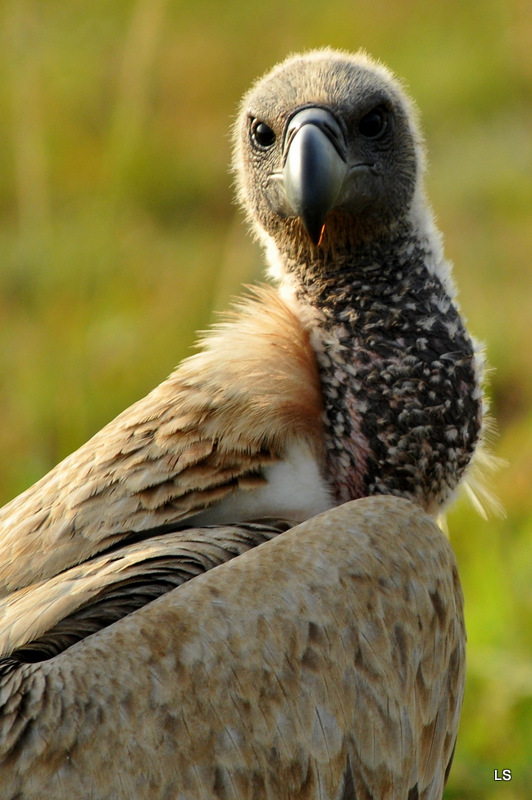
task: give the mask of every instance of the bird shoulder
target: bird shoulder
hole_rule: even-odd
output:
[[[131,532],[175,526],[237,490],[246,492],[264,484],[263,469],[281,459],[293,442],[303,442],[316,457],[322,446],[321,398],[317,366],[307,332],[273,287],[256,287],[201,341],[201,351],[189,358],[147,396],[130,407],[34,485],[0,510],[0,595],[51,576],[115,544]]]

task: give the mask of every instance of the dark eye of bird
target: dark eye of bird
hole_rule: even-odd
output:
[[[254,119],[251,129],[251,135],[253,142],[257,144],[261,148],[269,148],[275,143],[275,132],[265,123]]]
[[[388,126],[388,117],[386,109],[380,106],[378,106],[363,116],[359,123],[359,131],[365,138],[372,139],[376,139],[383,135]]]

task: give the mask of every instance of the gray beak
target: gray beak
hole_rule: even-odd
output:
[[[314,244],[319,245],[325,225],[326,216],[335,206],[342,192],[348,170],[345,140],[339,124],[331,112],[319,107],[307,107],[296,113],[291,119],[286,129],[283,150],[283,182],[287,200],[293,214],[300,218],[305,229]]]

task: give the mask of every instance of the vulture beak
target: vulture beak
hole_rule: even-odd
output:
[[[347,150],[344,135],[337,120],[331,112],[321,107],[306,107],[294,113],[287,126],[284,137],[282,174],[286,199],[292,213],[301,219],[303,225],[314,245],[318,246],[321,242],[327,214],[339,203],[349,169],[347,161]]]

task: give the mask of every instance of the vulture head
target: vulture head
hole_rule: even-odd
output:
[[[258,81],[244,97],[236,125],[234,163],[240,200],[263,240],[272,241],[282,258],[324,257],[332,248],[335,256],[344,248],[378,239],[400,226],[410,213],[423,170],[424,154],[415,108],[399,83],[386,68],[362,54],[351,55],[325,49],[289,58]]]

